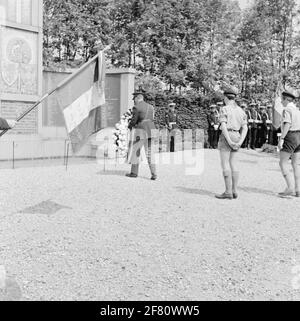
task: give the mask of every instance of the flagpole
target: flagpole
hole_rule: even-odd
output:
[[[77,75],[81,72],[89,65],[98,58],[101,53],[106,51],[110,49],[112,45],[109,45],[102,50],[98,52],[95,56],[80,67],[77,71],[72,74],[66,79],[61,82],[56,88],[52,90],[48,93],[43,96],[32,106],[24,112],[18,117],[16,121],[19,122],[38,106],[47,98],[51,95],[57,90],[62,87]],[[5,129],[7,130],[3,130],[0,134],[0,138],[7,133],[10,129]]]

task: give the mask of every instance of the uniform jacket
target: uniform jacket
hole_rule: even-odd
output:
[[[210,112],[207,117],[208,120],[209,128],[214,128],[214,126],[218,125],[219,127],[220,123],[219,120],[219,116],[220,116],[218,112]]]
[[[178,116],[176,112],[173,113],[173,112],[169,110],[170,111],[166,112],[165,118],[166,124],[169,128],[170,127],[170,123],[176,123],[177,125],[178,121]],[[173,125],[172,128],[177,127]]]
[[[138,132],[138,136],[142,139],[151,138],[155,137],[155,133],[153,132],[156,128],[154,122],[154,107],[146,102],[142,101],[134,106],[133,109],[133,116],[131,121],[129,125],[129,129],[134,129]]]
[[[0,130],[5,130],[10,129],[10,127],[5,119],[1,118],[0,119]]]

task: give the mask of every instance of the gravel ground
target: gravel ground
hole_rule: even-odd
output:
[[[4,169],[0,171],[0,245],[0,265],[6,270],[6,288],[0,288],[0,300],[117,300],[300,300],[300,290],[300,240],[299,199],[280,199],[275,195],[285,187],[278,168],[278,161],[274,156],[250,151],[241,151],[240,156],[240,167],[242,171],[240,197],[238,201],[217,201],[213,194],[223,192],[223,184],[217,151],[205,150],[205,172],[198,176],[185,176],[185,167],[181,165],[161,166],[159,171],[160,179],[156,182],[150,181],[147,167],[143,166],[140,179],[132,180],[124,177],[128,165],[107,165],[107,171],[103,173],[103,166],[95,163],[70,165],[68,172],[63,166],[24,168],[14,170]]]

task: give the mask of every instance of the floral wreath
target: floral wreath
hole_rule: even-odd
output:
[[[121,118],[120,122],[115,125],[115,129],[113,133],[113,137],[115,146],[116,148],[116,152],[118,152],[120,157],[125,157],[127,156],[128,148],[128,142],[129,144],[128,137],[128,126],[132,118],[133,114],[133,113],[132,109],[129,109]]]

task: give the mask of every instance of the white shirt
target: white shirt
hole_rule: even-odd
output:
[[[289,123],[291,126],[290,131],[300,131],[300,111],[297,107],[293,102],[292,102],[287,105],[287,107],[283,110],[282,125],[285,123]]]

